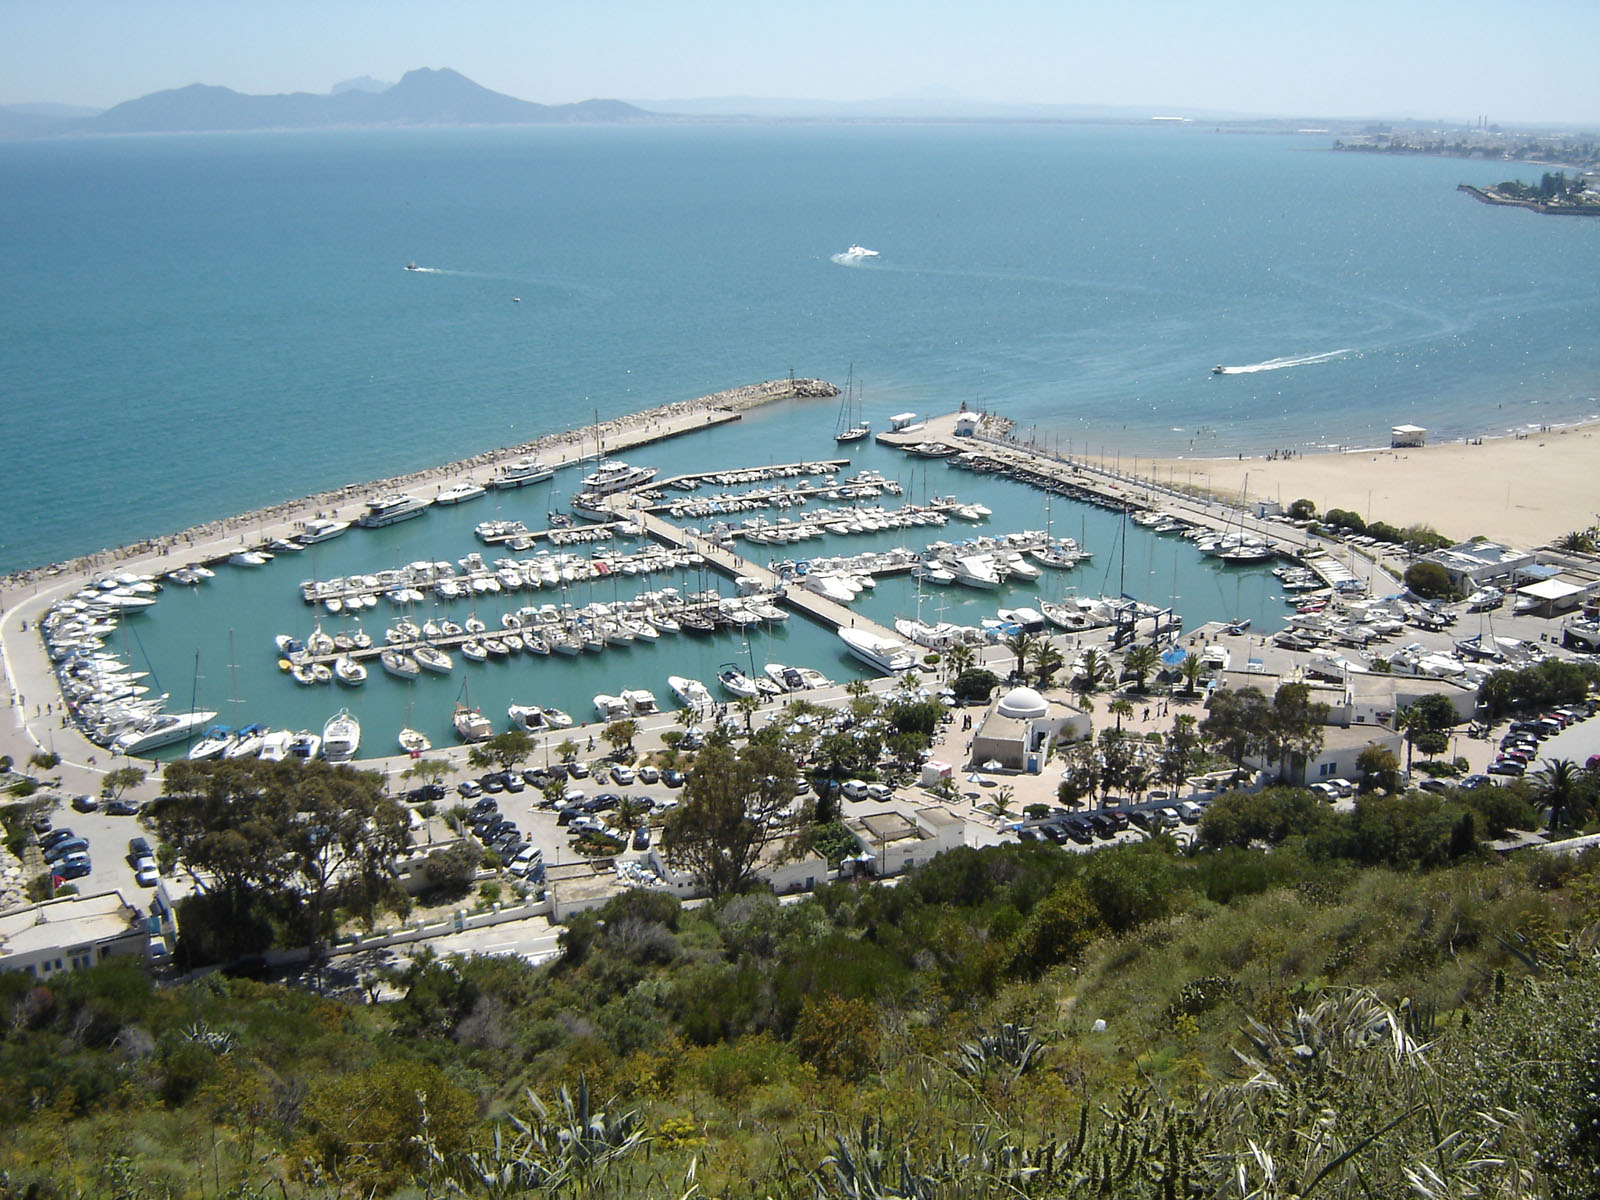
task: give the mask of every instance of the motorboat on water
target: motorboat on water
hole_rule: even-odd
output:
[[[624,689],[619,696],[627,707],[627,716],[634,717],[654,715],[660,712],[655,695],[647,689]]]
[[[346,709],[342,708],[324,724],[322,736],[322,757],[330,763],[348,762],[353,758],[360,745],[360,722]]]
[[[336,681],[345,686],[359,686],[365,683],[368,677],[368,671],[365,665],[347,655],[340,655],[333,664],[333,673]]]
[[[228,759],[251,757],[257,756],[263,748],[266,736],[271,732],[265,725],[253,724],[240,730],[231,743],[223,752],[223,758]]]
[[[605,723],[625,719],[630,715],[627,703],[619,696],[607,694],[596,694],[593,698],[594,707],[600,720]]]
[[[669,688],[682,705],[702,715],[711,711],[715,703],[704,683],[697,679],[670,674],[667,679]]]
[[[263,734],[258,754],[259,759],[270,762],[282,761],[287,755],[294,736],[290,730],[278,729]]]
[[[838,635],[852,654],[861,661],[887,675],[911,669],[916,665],[916,656],[909,646],[897,638],[876,634],[870,631],[847,627],[838,630]]]
[[[350,526],[350,522],[324,518],[316,518],[306,521],[304,527],[296,535],[299,541],[307,545],[329,540],[346,532]]]
[[[786,694],[806,690],[806,684],[803,677],[797,669],[780,663],[767,663],[763,668],[764,675]]]
[[[125,755],[134,756],[181,741],[198,728],[203,728],[218,715],[215,711],[194,711],[196,712],[162,714],[139,726],[120,735],[113,744],[116,750]]]
[[[424,734],[417,730],[409,728],[402,728],[398,735],[398,743],[403,751],[412,756],[419,756],[432,748],[431,740]]]
[[[367,502],[367,510],[357,520],[357,524],[365,528],[381,528],[419,516],[430,506],[430,501],[404,493],[392,493],[370,498]]]
[[[202,761],[221,757],[235,740],[235,735],[231,726],[217,725],[207,729],[202,736],[190,749],[187,756],[190,761]]]
[[[405,266],[404,270],[415,272],[422,270],[416,262],[412,261]]]
[[[548,480],[554,477],[554,468],[532,457],[523,457],[501,467],[491,481],[491,486],[497,489],[513,489]]]
[[[494,735],[493,723],[482,714],[480,710],[458,700],[453,713],[452,720],[457,735],[462,741],[471,742],[485,741]]]
[[[441,489],[434,499],[434,504],[447,506],[459,504],[486,495],[486,488],[472,481],[466,480]]]
[[[865,247],[859,244],[853,244],[839,257],[858,261],[881,256],[879,252]]]
[[[292,735],[288,745],[288,756],[304,760],[311,760],[317,758],[321,745],[321,736],[302,729]]]
[[[611,494],[650,482],[658,472],[658,468],[646,467],[633,467],[619,460],[609,460],[601,464],[595,472],[583,478],[581,485],[583,491],[602,498]]]
[[[531,733],[543,732],[548,726],[543,708],[536,705],[523,705],[512,703],[508,708],[508,717],[516,728]]]

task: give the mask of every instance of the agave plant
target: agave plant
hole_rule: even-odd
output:
[[[1009,1069],[1013,1078],[1022,1076],[1033,1066],[1043,1046],[1033,1035],[1030,1027],[1007,1022],[999,1025],[991,1032],[982,1034],[973,1041],[960,1044],[957,1048],[954,1070],[965,1077],[983,1079],[1002,1068]]]

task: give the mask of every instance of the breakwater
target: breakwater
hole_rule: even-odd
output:
[[[0,590],[28,588],[64,575],[91,574],[147,556],[202,561],[219,553],[218,542],[254,529],[265,537],[266,527],[324,515],[375,493],[397,491],[499,465],[531,454],[559,466],[662,440],[738,418],[744,411],[785,400],[837,398],[840,389],[828,381],[811,378],[788,378],[741,386],[688,400],[678,401],[564,432],[548,434],[528,442],[502,447],[410,474],[347,485],[194,526],[184,530],[42,566],[19,571],[0,579]]]

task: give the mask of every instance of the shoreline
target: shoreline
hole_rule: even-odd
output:
[[[144,556],[170,557],[175,550],[187,555],[201,554],[206,546],[254,526],[262,537],[273,536],[267,525],[286,525],[283,536],[293,532],[293,522],[324,515],[354,501],[386,491],[401,490],[496,466],[513,459],[534,454],[556,468],[593,457],[608,438],[621,438],[629,447],[672,437],[702,427],[683,419],[693,414],[721,412],[737,413],[786,400],[826,399],[838,396],[838,387],[821,379],[799,378],[748,384],[688,400],[676,401],[511,446],[504,446],[407,474],[340,486],[263,506],[165,534],[0,575],[0,604],[10,607],[10,592],[74,574],[93,574]],[[650,438],[629,437],[653,429],[661,431]],[[585,442],[593,445],[595,451],[583,452]]]
[[[1527,549],[1547,544],[1569,531],[1588,528],[1600,518],[1600,417],[1567,424],[1422,446],[1286,452],[1233,458],[1164,457],[1150,460],[1150,474],[1162,483],[1199,488],[1234,501],[1271,501],[1286,506],[1299,499],[1310,499],[1321,513],[1336,506],[1402,527],[1422,523],[1459,542],[1478,535]]]

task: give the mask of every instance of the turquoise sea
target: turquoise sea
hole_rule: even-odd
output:
[[[1600,292],[1587,284],[1600,257],[1600,224],[1483,207],[1453,189],[1517,175],[1510,165],[1327,153],[1327,139],[1236,136],[1198,128],[732,125],[161,137],[0,144],[0,234],[5,246],[0,426],[10,450],[0,571],[35,566],[343,484],[396,474],[603,418],[790,372],[842,380],[851,364],[876,427],[892,412],[991,407],[1049,446],[1129,459],[1155,453],[1208,455],[1383,441],[1395,422],[1424,424],[1437,439],[1578,419],[1600,408]],[[193,690],[197,649],[204,706],[275,724],[317,725],[343,697],[304,694],[272,671],[270,634],[310,631],[295,586],[301,578],[466,554],[493,498],[217,580],[194,594],[171,589],[153,614],[126,627],[178,706]],[[1177,595],[1190,623],[1273,608],[1270,574],[1209,571],[1185,545],[1133,531],[1127,543],[1128,590],[1152,600]],[[732,428],[629,455],[673,470],[831,455],[832,404],[765,409]],[[511,695],[587,712],[589,694],[642,683],[665,697],[666,647],[613,652],[531,683],[532,663],[477,669],[471,698],[491,713]],[[1000,528],[1044,525],[1037,495],[866,447],[857,456],[919,491],[987,497]],[[423,683],[406,699],[376,676],[358,700],[385,750],[409,703],[438,739],[463,673]],[[790,628],[766,648],[708,644],[691,675],[742,655],[851,671],[821,631]],[[1100,514],[1057,504],[1056,529],[1080,527],[1099,556],[1072,586],[1115,592],[1118,528]],[[538,516],[572,489],[566,476],[515,501]],[[916,604],[889,585],[865,603],[880,617]],[[834,260],[852,242],[881,252],[860,266]]]

